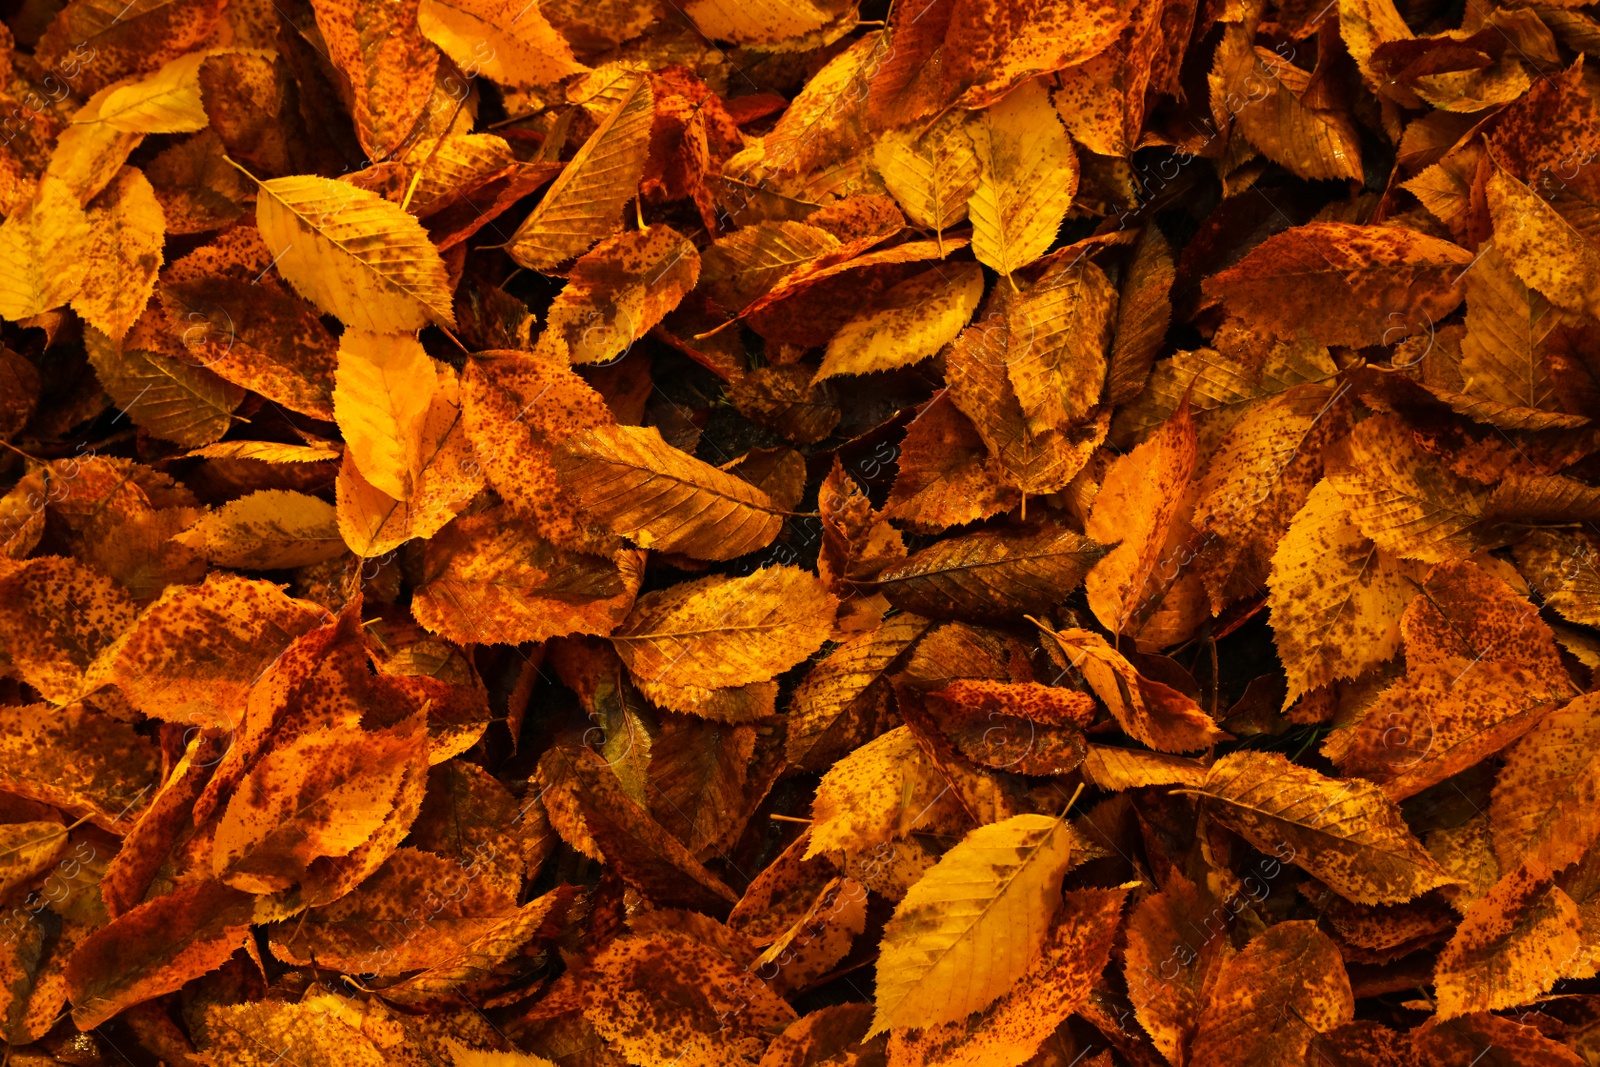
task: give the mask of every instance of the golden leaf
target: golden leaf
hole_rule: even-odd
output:
[[[560,483],[582,512],[605,524],[613,533],[630,538],[642,547],[681,553],[706,559],[728,559],[765,546],[777,535],[783,521],[764,492],[740,478],[721,471],[668,444],[654,427],[602,426],[561,442],[552,459]]]
[[[1529,858],[1556,871],[1579,861],[1600,833],[1591,815],[1600,792],[1600,768],[1594,765],[1595,742],[1600,736],[1600,698],[1586,693],[1545,716],[1507,750],[1490,799],[1489,814],[1495,853],[1502,869],[1509,870]]]
[[[611,639],[630,672],[642,681],[716,688],[769,680],[813,654],[830,635],[837,602],[811,573],[792,567],[765,567],[744,578],[709,577],[641,596]]]
[[[72,300],[72,308],[90,324],[119,342],[142,313],[152,294],[162,262],[162,247],[165,237],[165,218],[148,180],[137,168],[124,167],[104,190],[88,205],[87,218],[93,235],[84,249],[84,287]]]
[[[979,262],[1007,276],[1042,257],[1052,244],[1078,187],[1078,167],[1071,143],[1042,86],[1036,82],[1025,84],[974,119],[969,131],[979,163],[979,177],[968,202],[973,231],[973,252]]]
[[[1591,239],[1528,186],[1497,166],[1487,184],[1488,209],[1494,224],[1495,245],[1520,280],[1557,305],[1593,315],[1600,311],[1600,250]]]
[[[546,85],[590,69],[575,59],[570,45],[537,8],[505,0],[421,0],[416,15],[421,32],[464,70],[471,69],[500,84],[518,87]]]
[[[875,845],[901,838],[915,830],[949,830],[962,825],[962,809],[934,764],[928,759],[909,727],[897,726],[834,763],[819,784],[813,806],[813,819],[805,858],[836,852],[851,853],[870,849]]]
[[[643,572],[637,553],[625,549],[612,559],[566,550],[548,543],[499,506],[460,517],[428,541],[421,580],[414,593],[413,610],[420,624],[450,639],[467,643],[542,641],[571,633],[609,634],[629,612]]]
[[[1367,904],[1404,902],[1451,880],[1409,831],[1396,805],[1375,785],[1355,778],[1341,782],[1292,763],[1276,753],[1239,752],[1222,757],[1209,771],[1202,791],[1217,819],[1263,850],[1299,864],[1349,900]],[[1288,847],[1291,856],[1284,856],[1280,844]]]
[[[1229,25],[1220,42],[1209,78],[1213,113],[1222,121],[1230,117],[1249,140],[1266,155],[1303,179],[1362,179],[1360,143],[1354,122],[1340,112],[1309,106],[1304,99],[1312,76],[1273,52],[1251,46],[1251,34],[1240,24]]]
[[[211,52],[193,52],[168,62],[153,74],[131,84],[123,85],[112,90],[91,113],[88,121],[99,122],[123,132],[138,134],[169,134],[201,130],[209,124],[201,93],[200,67]],[[74,117],[75,122],[83,121],[84,115]]]
[[[1480,544],[1476,527],[1483,517],[1484,498],[1471,484],[1458,477],[1420,447],[1404,425],[1392,416],[1378,415],[1360,422],[1345,440],[1331,447],[1327,462],[1328,482],[1339,492],[1355,526],[1381,548],[1404,557],[1434,563],[1468,557]]]
[[[449,327],[455,324],[445,266],[426,232],[414,218],[372,192],[342,181],[308,175],[272,179],[258,184],[257,221],[262,239],[274,253],[276,267],[297,292],[353,329],[383,334],[414,330],[432,321]]]
[[[889,1041],[892,1061],[910,1067],[1015,1067],[1025,1062],[1088,997],[1107,962],[1120,921],[1127,889],[1089,889],[1069,890],[1038,955],[1007,993],[977,1016],[933,1026],[914,1034],[896,1030]]]
[[[593,959],[593,979],[584,985],[583,1012],[599,1033],[614,1042],[629,1062],[662,1067],[670,1062],[689,1067],[757,1067],[768,1039],[767,1028],[778,1029],[795,1020],[795,1012],[780,996],[713,947],[674,931],[616,938]]]
[[[1143,677],[1126,658],[1097,634],[1080,628],[1046,632],[1051,639],[1045,648],[1057,663],[1077,669],[1128,735],[1161,752],[1184,752],[1208,747],[1228,737],[1190,698],[1158,681]]]
[[[338,527],[336,508],[309,494],[284,490],[262,490],[231,501],[175,536],[174,540],[204,556],[212,565],[255,570],[285,569],[316,564],[342,555],[347,549]]]
[[[7,666],[53,703],[68,704],[79,694],[94,658],[115,641],[134,621],[137,612],[125,590],[97,570],[66,557],[46,556],[0,566],[0,628],[4,633]]]
[[[1283,705],[1288,707],[1313,690],[1339,679],[1353,679],[1396,655],[1400,648],[1400,618],[1416,591],[1410,581],[1422,578],[1421,567],[1382,551],[1357,528],[1347,514],[1345,500],[1329,480],[1322,481],[1311,491],[1303,508],[1294,516],[1273,557],[1268,599],[1276,646],[1290,681]]]
[[[245,397],[245,390],[194,362],[193,357],[166,334],[160,323],[147,314],[119,343],[91,326],[85,331],[85,346],[100,383],[131,420],[154,435],[184,445],[206,445],[225,435],[233,424],[233,413]]]
[[[391,497],[403,500],[410,499],[422,441],[422,427],[438,384],[435,364],[415,338],[404,335],[379,335],[352,329],[341,335],[333,407],[349,454],[368,483]]]
[[[883,135],[874,146],[874,162],[892,196],[913,223],[939,233],[965,220],[968,214],[968,202],[979,181],[979,161],[960,112],[952,112],[923,132],[913,129],[892,131]]]
[[[953,264],[949,267],[936,267],[897,284],[840,328],[828,345],[820,368],[816,371],[816,380],[842,375],[860,375],[907,366],[933,355],[954,339],[967,324],[983,293],[982,271],[975,264]]]
[[[1182,508],[1195,463],[1195,430],[1186,405],[1182,407],[1139,447],[1114,461],[1105,476],[1085,528],[1089,538],[1116,546],[1090,570],[1085,582],[1090,607],[1101,624],[1114,633],[1137,633],[1168,590],[1174,568],[1163,556],[1170,529]]]
[[[327,50],[327,58],[346,79],[345,90],[361,146],[373,160],[386,161],[400,154],[422,120],[434,90],[439,55],[418,28],[418,0],[384,3],[373,0],[317,0],[311,6]],[[369,329],[384,332],[383,326],[365,325]],[[339,210],[325,205],[314,211]],[[267,237],[274,246],[283,243]]]
[[[1042,525],[1018,530],[985,530],[941,541],[878,574],[874,584],[896,607],[939,618],[1015,618],[1031,613],[1043,613],[1065,600],[1105,552],[1101,545],[1063,526]]]
[[[28,318],[64,305],[78,295],[87,275],[87,254],[96,237],[74,194],[63,182],[46,177],[39,185],[29,205],[12,212],[0,226],[0,315],[11,322]]]
[[[1409,335],[1431,332],[1433,325],[1456,308],[1463,297],[1462,274],[1473,258],[1469,252],[1449,242],[1411,230],[1320,221],[1281,232],[1260,243],[1238,264],[1205,279],[1204,292],[1207,304],[1225,300],[1230,311],[1276,337],[1313,339],[1325,344],[1355,346],[1396,343]]]
[[[910,889],[886,927],[877,965],[876,1012],[870,1033],[891,1029],[921,1028],[954,1021],[991,1004],[1022,977],[1046,941],[1049,922],[1060,905],[1060,882],[1072,858],[1073,836],[1065,820],[1024,813],[971,831]]]
[[[544,194],[542,199],[512,236],[506,250],[521,266],[546,272],[583,253],[616,228],[626,201],[637,196],[646,157],[654,108],[652,91],[648,78],[634,76],[617,103]]]
[[[851,638],[818,662],[795,688],[788,706],[786,756],[792,764],[808,770],[825,770],[839,758],[881,732],[879,726],[888,721],[886,672],[932,624],[926,618],[907,612],[888,617],[880,626]]]
[[[76,1024],[89,1030],[111,1018],[124,1008],[177,989],[190,980],[221,966],[248,939],[252,908],[250,896],[213,880],[191,882],[134,908],[83,941],[72,956],[66,974]]]
[[[689,0],[685,10],[698,29],[708,37],[750,45],[769,45],[816,31],[826,25],[832,16],[829,10],[813,0],[747,0],[737,3],[733,0]]]
[[[1529,1001],[1548,991],[1563,974],[1580,949],[1578,907],[1568,895],[1552,883],[1550,874],[1534,861],[1526,861],[1505,875],[1486,895],[1470,906],[1450,943],[1439,953],[1434,976],[1439,1019],[1450,1019],[1473,1012],[1493,1010]]]
[[[566,286],[553,301],[535,351],[540,355],[574,364],[605,363],[627,354],[635,342],[642,338],[694,288],[700,273],[700,258],[693,245],[669,226],[657,225],[642,231],[629,231],[607,239],[579,258],[568,277]]]

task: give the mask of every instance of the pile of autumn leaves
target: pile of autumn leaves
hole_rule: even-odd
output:
[[[12,1064],[75,1062],[135,1045],[166,1064],[1047,1065],[1600,1063],[1600,636],[1600,433],[1600,83],[1585,65],[1600,25],[1578,7],[1468,8],[1464,21],[1379,0],[1329,6],[909,0],[877,23],[838,0],[646,2],[73,0],[0,36],[6,138],[0,146],[0,437],[9,442],[0,507],[0,1028]]]

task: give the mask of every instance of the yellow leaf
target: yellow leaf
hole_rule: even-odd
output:
[[[554,466],[561,483],[580,509],[619,535],[629,537],[642,547],[718,560],[730,559],[768,545],[784,522],[764,492],[742,479],[719,470],[666,443],[655,427],[603,426],[562,442],[554,455]]]
[[[200,585],[169,587],[95,663],[94,680],[115,683],[135,708],[154,718],[207,726],[232,723],[258,678],[282,656],[291,641],[323,624],[326,610],[307,601],[292,599],[273,583],[215,571]]]
[[[1032,286],[1005,301],[1004,310],[1009,352],[1005,368],[1031,431],[1041,434],[1053,428],[1063,430],[1086,419],[1099,402],[1106,375],[1106,354],[1109,347],[1117,295],[1102,271],[1090,261],[1075,261],[1059,269],[1053,266]]]
[[[1240,262],[1204,280],[1204,303],[1226,302],[1230,312],[1248,321],[1257,332],[1281,338],[1303,338],[1331,345],[1392,345],[1413,334],[1427,333],[1462,300],[1461,275],[1473,258],[1470,252],[1448,241],[1404,228],[1317,221],[1277,233],[1256,246]]]
[[[714,242],[704,253],[702,289],[726,311],[739,312],[772,288],[783,276],[839,248],[840,240],[816,226],[794,221],[768,221],[744,228]]]
[[[1063,601],[1105,551],[1102,546],[1064,526],[1046,525],[1031,528],[982,530],[940,541],[880,573],[874,584],[897,607],[940,618],[1017,618],[1029,613],[1044,613]]]
[[[159,325],[146,319],[132,330],[120,345],[92,326],[85,331],[85,348],[101,385],[132,421],[155,436],[186,445],[202,445],[222,437],[233,424],[232,414],[245,397],[245,390],[197,364],[189,353],[171,341]]]
[[[72,1002],[74,1023],[93,1029],[128,1007],[174,991],[187,982],[221,966],[250,937],[251,897],[218,882],[207,879],[190,882],[138,906],[86,938],[72,955],[65,975]],[[381,1067],[382,1059],[362,1061],[353,1057],[345,1062],[364,1067]]]
[[[1283,706],[1288,707],[1310,691],[1339,679],[1355,679],[1400,651],[1400,617],[1417,591],[1410,581],[1422,578],[1421,567],[1382,551],[1350,521],[1343,496],[1326,479],[1313,489],[1304,506],[1295,516],[1273,555],[1268,599],[1276,646],[1290,682]]]
[[[933,355],[954,339],[967,324],[983,293],[983,272],[974,264],[953,264],[948,267],[936,267],[898,284],[843,325],[829,342],[815,380],[842,375],[860,375],[907,366]]]
[[[653,94],[648,78],[634,76],[617,104],[569,162],[509,241],[506,251],[520,266],[546,272],[585,252],[617,227],[626,201],[636,197],[647,154],[654,111]]]
[[[1407,672],[1365,707],[1357,723],[1329,735],[1322,748],[1345,772],[1380,782],[1390,798],[1403,799],[1453,775],[1511,743],[1534,726],[1555,705],[1564,703],[1577,693],[1560,660],[1552,632],[1523,594],[1470,561],[1436,565],[1401,618]]]
[[[1528,857],[1556,871],[1577,862],[1600,835],[1600,824],[1593,818],[1600,795],[1600,769],[1594,758],[1600,735],[1600,696],[1586,693],[1547,715],[1507,750],[1488,807],[1496,857],[1503,869],[1509,870]]]
[[[160,297],[170,334],[188,350],[188,360],[294,411],[327,421],[334,420],[333,397],[338,345],[313,308],[270,274],[274,255],[253,226],[233,226],[217,238],[167,267],[160,278]]]
[[[1412,835],[1397,806],[1375,785],[1360,779],[1334,780],[1292,763],[1277,753],[1238,752],[1222,757],[1209,771],[1202,792],[1215,817],[1263,851],[1272,852],[1281,860],[1298,864],[1348,899],[1362,904],[1401,903],[1452,880]]]
[[[397,333],[415,330],[431,321],[454,327],[450,288],[443,260],[418,221],[375,193],[344,182],[308,175],[272,179],[258,184],[257,222],[263,239],[276,257],[277,269],[303,297],[353,328],[376,333]]]
[[[821,29],[834,16],[813,0],[691,0],[686,6],[686,12],[700,32],[710,39],[720,39],[748,45],[771,45]]]
[[[1073,838],[1070,826],[1062,819],[1025,813],[972,831],[911,888],[885,928],[877,965],[876,1013],[869,1034],[889,1029],[913,1029],[955,1021],[992,1003],[1021,978],[1041,948],[1060,901],[1060,882],[1071,861]]]
[[[1212,614],[1219,616],[1228,604],[1257,595],[1268,578],[1272,553],[1279,547],[1294,515],[1301,509],[1322,473],[1325,444],[1346,431],[1352,406],[1342,391],[1329,386],[1306,384],[1252,406],[1213,452],[1197,488],[1192,524],[1200,535],[1194,566],[1208,591]]]
[[[48,869],[64,851],[68,841],[66,828],[58,821],[32,821],[0,825],[0,891],[9,892]]]
[[[341,336],[333,399],[336,417],[349,454],[368,483],[395,499],[409,500],[413,490],[412,475],[422,443],[422,427],[437,388],[436,363],[411,335],[381,335],[350,329]]]
[[[760,172],[740,174],[746,180],[777,174],[807,175],[858,155],[866,134],[866,104],[869,80],[888,51],[886,35],[870,33],[852,42],[811,77],[763,139],[763,155]]]
[[[1298,384],[1330,380],[1339,371],[1324,346],[1312,344],[1278,342],[1271,345],[1260,365],[1247,354],[1204,349],[1181,352],[1157,362],[1142,392],[1118,410],[1112,426],[1112,441],[1129,448],[1170,416],[1187,396],[1191,413],[1219,438],[1244,409],[1247,401],[1281,393]]]
[[[485,475],[467,432],[461,404],[459,383],[451,369],[438,367],[436,389],[421,422],[417,443],[407,456],[410,499],[400,500],[372,486],[361,473],[350,450],[346,450],[339,474],[337,503],[341,534],[352,550],[365,557],[381,555],[409,539],[430,537],[464,509],[485,485]]]
[[[73,310],[94,326],[119,342],[143,312],[152,294],[163,259],[162,250],[166,235],[164,213],[147,178],[138,168],[124,167],[113,181],[88,205],[87,216],[93,235],[85,250],[86,275],[83,289],[72,301]]]
[[[362,148],[372,160],[386,161],[402,153],[420,124],[428,120],[427,108],[435,91],[439,54],[419,31],[417,20],[418,0],[318,0],[310,6],[327,48],[326,57],[347,80],[349,107]],[[453,109],[456,101],[452,99],[441,110]]]
[[[1015,1067],[1031,1059],[1040,1046],[1088,999],[1107,962],[1121,920],[1126,888],[1070,890],[1037,958],[1001,998],[977,1016],[933,1026],[916,1033],[897,1031],[890,1038],[889,1054],[893,1063],[907,1067]]]
[[[757,1067],[771,1035],[795,1020],[794,1010],[765,983],[751,978],[744,968],[711,946],[674,931],[616,938],[594,957],[582,997],[584,1015],[604,1038],[621,1050],[626,1062],[654,1067]]]
[[[1042,257],[1053,243],[1078,187],[1078,167],[1071,143],[1041,84],[1030,81],[976,117],[968,128],[979,163],[979,178],[968,201],[973,233],[973,252],[978,261],[1006,276]]]
[[[88,118],[81,113],[73,118],[75,123],[86,121],[101,122],[116,130],[137,134],[167,134],[196,131],[205,128],[209,122],[202,98],[199,76],[200,66],[212,52],[201,51],[182,56],[167,63],[154,73],[136,82],[113,89]]]
[[[1580,952],[1580,915],[1572,898],[1552,883],[1549,871],[1530,859],[1504,876],[1487,894],[1468,908],[1452,939],[1438,955],[1434,976],[1438,1016],[1442,1021],[1474,1012],[1495,1010],[1533,1001],[1553,986]]]
[[[262,490],[231,501],[175,536],[174,540],[199,552],[214,566],[256,570],[275,570],[306,566],[335,558],[347,550],[339,531],[335,506],[309,494],[283,490]]]
[[[132,727],[79,703],[57,708],[44,704],[0,707],[0,789],[53,806],[119,836],[128,832],[139,820],[159,784],[161,758],[154,744],[135,732]]]
[[[46,176],[41,182],[30,204],[13,212],[0,226],[0,316],[12,321],[26,319],[66,304],[80,292],[87,273],[86,258],[95,237],[87,217],[71,189],[62,181]]]
[[[1461,344],[1462,391],[1508,406],[1532,409],[1558,410],[1554,385],[1547,368],[1546,340],[1557,319],[1543,295],[1527,287],[1514,273],[1504,253],[1490,244],[1466,276],[1466,333]]]
[[[767,681],[812,655],[830,635],[837,603],[813,574],[790,566],[765,567],[741,579],[715,576],[680,584],[640,597],[631,614],[610,638],[632,674],[641,681],[715,688]]]
[[[391,814],[407,771],[426,758],[426,732],[418,715],[387,731],[371,732],[352,726],[318,728],[267,752],[249,771],[230,800],[216,833],[211,866],[217,877],[247,892],[264,893],[287,888],[300,880],[306,867],[318,857],[346,857],[371,837]]]
[[[968,202],[979,181],[979,162],[961,112],[953,111],[924,132],[914,129],[890,131],[882,136],[873,148],[874,162],[885,184],[906,215],[915,225],[940,232],[963,221],[968,216]]]
[[[187,455],[199,458],[230,460],[253,460],[259,462],[277,464],[310,463],[341,459],[342,449],[325,444],[296,445],[270,441],[235,440],[215,443],[191,450]]]
[[[468,362],[464,378],[464,419],[468,437],[488,479],[498,493],[520,513],[530,517],[543,538],[563,546],[610,552],[616,540],[580,518],[571,494],[562,489],[557,474],[557,447],[590,429],[610,426],[615,421],[604,400],[577,374],[560,362],[513,351],[484,352]]]
[[[543,1057],[521,1052],[505,1052],[470,1049],[447,1037],[444,1043],[451,1056],[451,1067],[558,1067],[553,1062]]]
[[[0,569],[0,633],[4,634],[8,667],[49,700],[62,705],[74,699],[95,656],[112,643],[134,622],[137,612],[125,590],[96,569],[67,557],[43,555]]]
[[[1098,788],[1108,792],[1168,785],[1197,786],[1204,782],[1206,768],[1195,760],[1162,753],[1100,745],[1090,745],[1082,767],[1083,774]]]
[[[501,84],[521,88],[551,84],[576,73],[587,73],[590,69],[576,60],[567,41],[549,23],[536,4],[512,0],[421,0],[417,15],[422,34],[437,45],[462,68]]]

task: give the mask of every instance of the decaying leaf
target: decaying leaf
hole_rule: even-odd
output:
[[[9,1062],[338,1067],[1477,1067],[1600,1063],[1600,421],[1600,20],[1578,0],[1490,5],[1133,0],[17,0],[0,19],[0,924],[0,1029]]]

